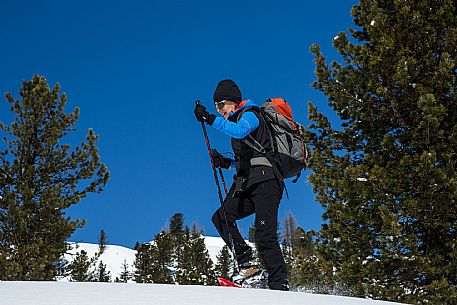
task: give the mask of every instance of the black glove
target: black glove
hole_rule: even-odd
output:
[[[206,107],[200,104],[196,104],[194,111],[195,116],[199,122],[206,122],[207,124],[212,125],[216,117],[215,115],[211,114],[206,111]]]
[[[230,158],[226,158],[214,149],[211,149],[211,154],[213,162],[213,165],[217,168],[223,168],[227,169],[230,168],[232,161]]]

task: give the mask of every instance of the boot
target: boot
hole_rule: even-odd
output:
[[[232,282],[236,283],[237,284],[242,285],[243,282],[249,278],[250,278],[254,277],[258,275],[262,272],[262,268],[261,267],[255,260],[251,260],[240,264],[238,264],[239,270],[239,272],[232,275]]]

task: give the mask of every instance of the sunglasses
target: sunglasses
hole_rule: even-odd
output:
[[[227,100],[223,100],[219,102],[216,102],[215,105],[216,109],[220,109],[219,110],[223,108],[224,107],[226,102],[227,102]]]

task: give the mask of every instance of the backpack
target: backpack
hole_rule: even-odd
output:
[[[268,165],[264,162],[270,163],[278,177],[282,180],[296,176],[294,183],[298,180],[302,170],[306,167],[307,155],[307,148],[304,139],[304,127],[293,120],[291,107],[283,98],[270,98],[263,103],[260,107],[260,113],[266,123],[269,132],[273,150],[272,152],[266,152],[264,148],[250,135],[242,140],[249,146],[264,156],[267,160],[260,160],[253,163],[251,159],[251,165]]]

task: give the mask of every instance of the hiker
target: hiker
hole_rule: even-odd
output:
[[[244,240],[237,227],[236,221],[255,214],[255,242],[268,273],[268,285],[270,289],[279,290],[289,290],[287,270],[277,238],[278,210],[284,187],[284,182],[278,178],[270,164],[264,164],[251,161],[262,156],[242,139],[249,135],[264,147],[267,152],[272,146],[267,124],[259,111],[258,106],[251,100],[242,100],[241,91],[233,81],[228,79],[219,82],[213,94],[213,100],[220,117],[209,113],[203,105],[197,103],[194,113],[198,121],[206,123],[216,129],[230,136],[235,159],[226,158],[216,151],[212,150],[213,163],[215,167],[227,169],[236,168],[236,175],[228,194],[223,203],[225,208],[229,231],[228,233],[224,215],[221,207],[213,214],[212,221],[220,235],[228,246],[231,247],[230,234],[232,238],[236,258],[240,270],[239,277],[246,278],[260,270],[260,266],[255,261],[251,247]]]

